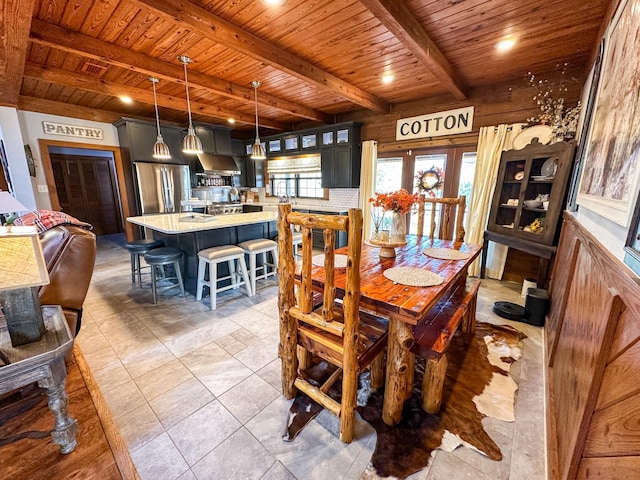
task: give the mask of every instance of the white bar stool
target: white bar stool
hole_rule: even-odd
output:
[[[203,292],[205,286],[209,287],[210,297],[210,306],[211,310],[216,310],[216,298],[217,292],[221,292],[244,285],[248,296],[253,296],[253,291],[251,284],[244,257],[244,250],[238,246],[230,245],[224,245],[201,250],[198,253],[199,260],[197,284],[196,289],[196,300],[201,301]],[[229,275],[224,277],[217,278],[217,263],[228,262],[229,270]],[[231,279],[231,284],[222,287],[218,287],[218,282]],[[205,280],[205,273],[208,265],[209,269],[209,281]],[[240,273],[236,270],[236,261],[239,263]],[[238,277],[242,277],[242,281],[238,282]]]
[[[252,292],[256,293],[256,279],[265,279],[271,276],[275,276],[277,273],[278,251],[277,242],[269,239],[255,239],[239,243],[238,247],[243,249],[244,253],[249,254],[249,273],[251,281]],[[256,259],[258,255],[262,255],[262,266],[256,266],[257,262]],[[267,262],[267,255],[270,251],[272,258],[271,262]],[[261,270],[261,274],[257,275],[257,270]]]
[[[295,232],[295,230],[292,234],[292,241],[294,258],[295,257],[301,256],[298,252],[299,247],[302,243],[302,233],[300,232]]]

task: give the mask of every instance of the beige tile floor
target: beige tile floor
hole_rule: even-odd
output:
[[[140,289],[130,283],[129,255],[121,246],[121,236],[99,238],[95,273],[85,305],[82,329],[77,339],[122,434],[142,480],[204,479],[358,479],[366,468],[375,445],[375,431],[365,421],[358,420],[356,440],[347,446],[338,440],[336,417],[323,411],[292,443],[281,441],[290,402],[281,397],[279,379],[277,301],[277,283],[272,280],[259,282],[258,293],[253,299],[233,290],[219,296],[217,311],[209,311],[207,298],[197,303],[192,295],[183,300],[175,289],[160,294],[158,305],[152,305],[150,288]],[[542,329],[516,322],[512,323],[526,333],[523,358],[514,365],[513,375],[518,383],[515,423],[485,418],[484,425],[503,451],[503,460],[497,463],[463,446],[451,453],[437,450],[428,468],[413,475],[410,479],[544,479],[544,411]],[[494,300],[521,302],[519,285],[482,280],[477,320],[508,323],[490,312]]]

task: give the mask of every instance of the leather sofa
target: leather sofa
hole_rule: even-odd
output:
[[[50,284],[39,287],[40,305],[61,305],[71,332],[75,337],[80,329],[83,304],[88,290],[94,268],[96,253],[96,238],[94,233],[84,228],[68,224],[56,226],[40,233],[41,245],[47,265],[50,280]]]

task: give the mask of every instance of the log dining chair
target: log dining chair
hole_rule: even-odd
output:
[[[466,197],[462,196],[455,198],[427,198],[425,194],[421,194],[419,198],[418,207],[417,236],[423,236],[426,205],[430,203],[429,237],[447,240],[464,241],[465,232],[463,222],[466,204]],[[455,218],[455,224],[452,236],[451,223],[453,218]],[[437,206],[440,205],[440,216],[437,215]]]
[[[360,311],[360,264],[362,240],[362,209],[350,209],[347,216],[292,213],[290,204],[280,204],[279,209],[278,229],[279,253],[279,306],[280,336],[279,355],[282,361],[282,378],[283,394],[290,400],[299,390],[338,416],[340,423],[340,439],[347,444],[353,440],[355,431],[355,417],[359,373],[370,366],[372,387],[383,386],[383,357],[388,335],[388,320]],[[324,360],[338,368],[323,385],[313,385],[304,371],[319,360]],[[336,268],[334,250],[336,231],[348,231],[346,268]],[[313,229],[322,229],[324,233],[324,267],[312,265]],[[292,239],[292,225],[298,225],[302,228],[301,263],[295,263]],[[342,381],[341,401],[337,401],[328,395],[329,388],[341,377]],[[324,275],[323,292],[314,292],[313,275]],[[335,277],[345,275],[345,289],[336,296]],[[313,296],[323,295],[321,305],[315,309]]]

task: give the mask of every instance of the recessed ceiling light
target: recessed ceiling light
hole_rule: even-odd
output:
[[[235,119],[233,118],[229,118],[228,121],[229,124],[235,124]]]
[[[499,52],[504,52],[508,51],[513,48],[516,42],[515,39],[505,39],[497,43],[496,48]]]
[[[285,3],[285,0],[263,0],[265,4],[272,5],[276,6],[281,5]]]
[[[382,77],[382,81],[384,84],[388,84],[392,82],[394,79],[394,75],[391,73],[385,73]]]
[[[133,102],[132,98],[128,96],[121,96],[119,97],[122,102],[126,104],[132,104]]]

